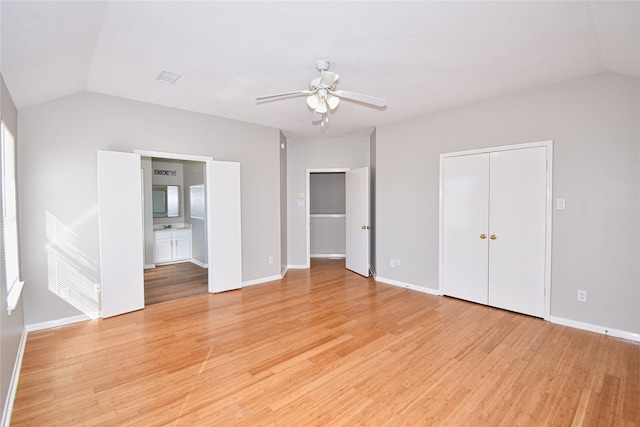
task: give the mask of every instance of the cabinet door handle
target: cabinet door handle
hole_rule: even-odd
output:
[[[498,237],[494,234],[493,233],[490,237],[491,240],[496,240],[497,238]]]
[[[485,234],[481,234],[480,237],[480,239],[486,239],[487,235]]]

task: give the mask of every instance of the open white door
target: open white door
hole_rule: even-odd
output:
[[[208,235],[209,245],[208,258],[209,292],[215,293],[242,288],[241,217],[240,164],[236,162],[207,161],[206,166],[207,212]]]
[[[110,317],[144,308],[143,237],[143,212],[141,186],[141,163],[139,154],[105,151],[97,151],[99,225],[102,317]]]
[[[363,276],[369,277],[369,237],[370,231],[369,218],[369,171],[367,166],[363,168],[355,169],[345,172],[346,200],[345,210],[346,218],[346,268]]]

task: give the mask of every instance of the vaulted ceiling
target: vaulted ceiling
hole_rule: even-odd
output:
[[[291,137],[366,135],[376,126],[513,92],[607,71],[640,78],[640,10],[638,1],[522,1],[504,2],[410,1],[334,1],[330,2],[224,1],[0,1],[1,72],[19,110],[82,91],[101,93],[274,127]],[[328,126],[311,123],[311,112],[302,95],[265,102],[255,102],[256,96],[307,89],[310,80],[319,75],[314,66],[319,59],[331,62],[330,70],[341,75],[336,88],[387,98],[387,107],[379,108],[345,100],[330,114]],[[173,86],[155,80],[164,69],[182,75]]]

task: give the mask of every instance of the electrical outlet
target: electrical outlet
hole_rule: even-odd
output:
[[[396,267],[399,267],[400,265],[400,259],[396,259],[395,261]]]
[[[577,293],[577,300],[580,302],[587,302],[587,291],[585,290],[578,290]]]
[[[393,259],[391,259],[390,262],[390,266],[391,268],[395,268],[396,266],[396,261]]]
[[[274,260],[273,256],[270,256],[268,259],[268,263],[271,264],[275,263],[274,262]]]

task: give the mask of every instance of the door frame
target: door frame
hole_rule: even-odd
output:
[[[141,157],[148,157],[154,159],[164,159],[201,162],[204,163],[206,173],[210,173],[208,172],[207,162],[214,160],[211,156],[207,156],[184,154],[168,152],[164,152],[148,150],[134,149],[133,152]],[[207,253],[210,258],[212,249],[208,231],[207,231],[206,236]],[[205,230],[209,230],[208,215],[207,216],[207,226]],[[205,176],[205,187],[208,187],[207,178]],[[210,287],[210,283],[208,283],[208,291],[211,292]],[[210,268],[210,260],[207,260],[207,264]],[[210,278],[208,278],[208,282],[211,282]],[[210,209],[208,205],[206,209]],[[145,243],[143,239],[143,244]]]
[[[545,259],[544,300],[544,314],[543,319],[550,320],[551,266],[552,228],[553,200],[552,193],[553,151],[553,140],[546,140],[537,142],[525,143],[469,150],[445,153],[440,154],[439,187],[439,285],[438,290],[440,295],[443,295],[444,249],[443,245],[444,239],[444,160],[445,158],[486,153],[541,147],[546,147],[546,200],[545,221],[546,225],[545,240]]]
[[[344,173],[350,170],[350,168],[310,168],[306,170],[306,191],[304,199],[297,198],[298,201],[303,200],[305,201],[306,235],[306,263],[305,268],[310,268],[310,221],[310,175],[313,173]]]

